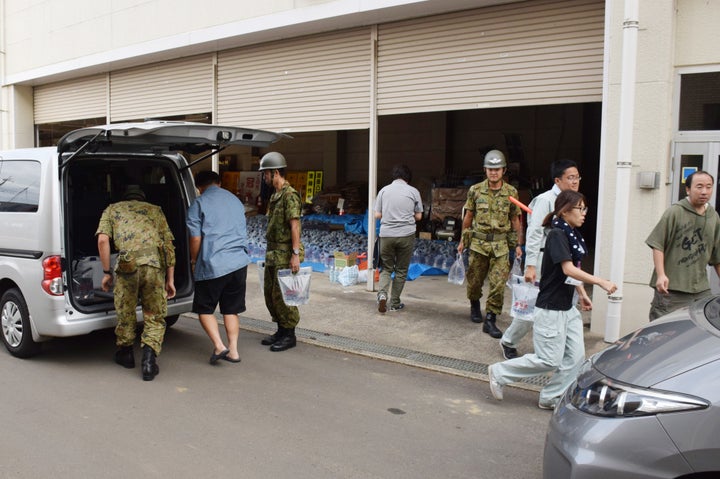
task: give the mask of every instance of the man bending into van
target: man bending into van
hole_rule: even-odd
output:
[[[115,281],[114,302],[117,315],[115,362],[127,368],[135,368],[133,346],[136,335],[136,307],[139,297],[142,305],[144,325],[141,341],[143,351],[142,364],[142,378],[146,381],[152,380],[160,372],[155,358],[160,353],[165,331],[165,319],[167,312],[167,299],[174,297],[176,292],[174,284],[175,251],[172,242],[174,238],[161,208],[146,202],[144,192],[136,185],[128,185],[122,201],[109,205],[102,214],[97,232],[99,254],[103,269],[102,290],[109,291]],[[114,279],[110,264],[111,238],[118,252]]]

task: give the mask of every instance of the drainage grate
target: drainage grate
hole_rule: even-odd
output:
[[[336,335],[332,335],[303,328],[296,328],[295,332],[297,337],[309,343],[357,354],[397,361],[410,365],[472,377],[476,375],[487,375],[488,364],[436,355],[399,347],[382,345]],[[240,316],[240,323],[243,328],[257,332],[272,332],[276,329],[274,323]],[[538,376],[521,381],[528,389],[540,389],[549,381],[549,376]]]

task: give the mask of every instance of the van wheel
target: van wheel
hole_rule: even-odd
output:
[[[173,315],[165,318],[166,327],[168,328],[173,326],[178,320],[179,319],[179,315]]]
[[[18,289],[14,288],[6,291],[0,299],[0,315],[2,331],[2,340],[9,352],[14,356],[21,358],[28,358],[38,353],[41,345],[33,340],[29,318],[29,314],[26,303],[22,295]]]

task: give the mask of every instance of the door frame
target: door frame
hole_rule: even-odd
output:
[[[716,183],[710,203],[716,206],[717,190],[717,184],[720,174],[720,135],[715,134],[711,138],[709,135],[704,138],[685,138],[673,141],[672,148],[672,169],[673,173],[672,180],[672,192],[671,203],[678,201],[684,194],[681,195],[681,185],[687,175],[682,166],[682,159],[684,155],[696,155],[702,157],[700,168],[712,174],[715,179]]]

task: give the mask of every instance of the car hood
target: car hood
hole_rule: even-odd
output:
[[[680,310],[660,320],[653,322],[618,341],[592,358],[594,368],[609,378],[625,383],[645,387],[651,387],[668,379],[720,359],[720,339],[718,330],[708,322],[703,313],[706,301]]]
[[[73,152],[82,147],[88,142],[94,145],[94,150],[109,151],[131,147],[135,150],[145,147],[149,149],[165,148],[171,150],[182,150],[197,153],[219,147],[233,145],[265,147],[287,135],[262,130],[188,122],[158,121],[148,121],[141,123],[123,123],[104,125],[79,129],[70,132],[60,139],[57,146],[59,154]]]

